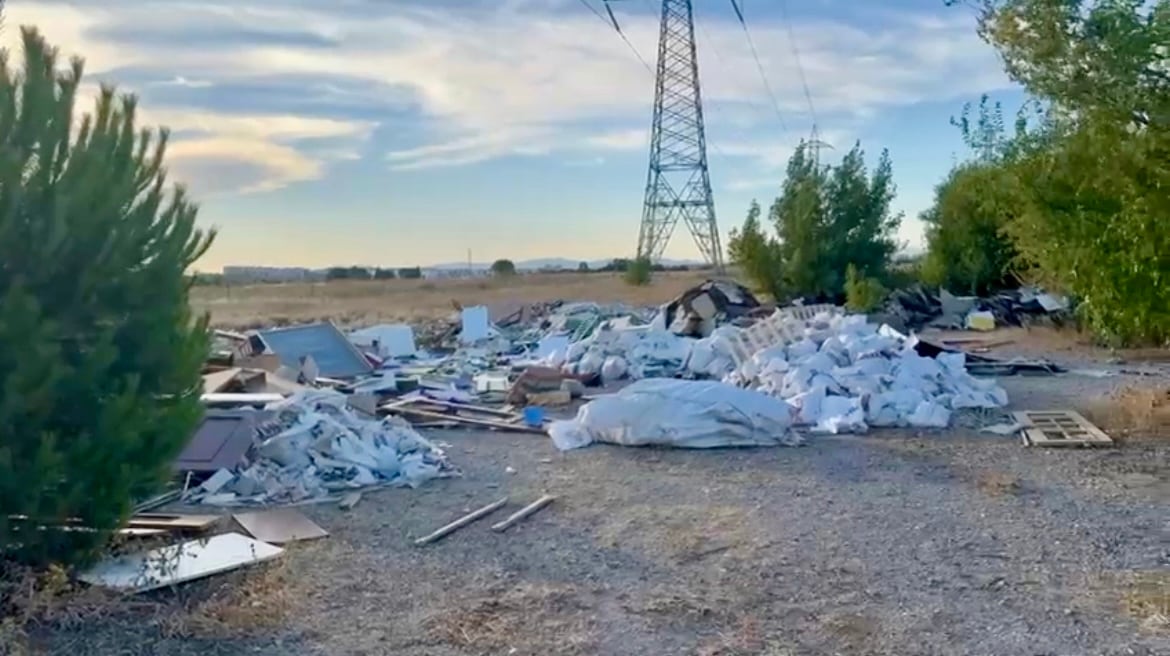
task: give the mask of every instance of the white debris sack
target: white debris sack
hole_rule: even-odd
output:
[[[798,445],[803,440],[791,430],[794,409],[787,403],[752,390],[741,389],[718,381],[696,381],[665,379],[646,379],[631,384],[617,393],[598,398],[581,407],[573,420],[552,422],[548,431],[558,449],[569,450],[600,442],[631,446],[653,445],[686,448],[712,448],[716,447]]]
[[[964,353],[944,353],[935,358],[922,357],[915,351],[916,337],[907,337],[884,325],[880,327],[867,322],[864,316],[825,313],[808,320],[793,319],[785,332],[798,338],[760,350],[724,378],[726,382],[766,393],[790,403],[796,410],[795,424],[816,433],[864,433],[870,426],[944,428],[950,425],[952,412],[968,408],[999,408],[1008,405],[1007,392],[993,380],[975,378],[966,371]]]
[[[264,438],[251,450],[247,464],[234,471],[234,479],[219,487],[217,494],[197,494],[187,500],[212,505],[242,505],[292,503],[328,496],[337,492],[378,485],[416,487],[429,480],[455,474],[443,451],[420,435],[411,425],[398,418],[371,419],[357,414],[347,406],[345,395],[335,391],[314,389],[300,392],[269,408],[276,411],[276,417],[261,428]]]

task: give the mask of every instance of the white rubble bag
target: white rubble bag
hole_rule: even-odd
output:
[[[683,448],[708,448],[746,446],[794,446],[802,443],[802,439],[790,430],[794,411],[788,403],[759,392],[739,388],[717,381],[699,381],[664,379],[645,379],[631,384],[615,394],[600,397],[581,407],[575,419],[553,422],[547,431],[559,450],[571,450],[599,442],[630,446],[669,446]]]

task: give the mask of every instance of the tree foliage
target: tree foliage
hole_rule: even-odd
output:
[[[491,265],[490,270],[494,276],[501,277],[508,277],[516,275],[517,271],[515,264],[510,259],[496,259]]]
[[[0,406],[0,543],[9,548],[7,555],[37,564],[56,561],[77,563],[92,559],[130,512],[133,500],[157,492],[201,418],[201,368],[209,347],[206,318],[193,319],[187,297],[194,279],[185,272],[206,251],[214,235],[195,229],[196,209],[181,187],[168,194],[163,167],[167,135],[135,129],[136,101],[103,87],[94,113],[75,122],[74,104],[83,68],[79,59],[60,73],[56,54],[32,28],[22,32],[26,64],[19,73],[10,68],[6,53],[0,60],[0,369],[5,377]],[[74,518],[93,531],[38,530],[37,524],[53,525]]]
[[[989,162],[991,206],[1001,206],[1018,193],[1018,201],[1003,223],[1002,233],[1010,238],[1020,266],[1029,268],[1049,285],[1078,297],[1083,320],[1101,337],[1116,343],[1170,341],[1170,226],[1166,191],[1170,182],[1170,0],[980,0],[979,34],[999,51],[1007,71],[1044,110],[1040,126],[1011,138],[1009,150]],[[975,216],[976,224],[988,217]]]
[[[1024,198],[1011,172],[998,164],[975,161],[956,167],[936,189],[935,204],[920,216],[926,227],[927,251],[921,275],[925,283],[963,294],[983,294],[1010,285],[1017,255],[1013,240],[1005,231],[1009,223],[1021,213]]]
[[[781,300],[795,296],[839,300],[844,297],[846,269],[852,264],[863,278],[884,278],[897,245],[894,236],[902,218],[889,209],[895,193],[890,156],[884,150],[872,174],[866,167],[860,143],[856,144],[836,166],[819,165],[807,144],[801,143],[790,159],[780,196],[773,203],[769,215],[776,237],[766,236],[759,224],[759,207],[754,205],[741,229],[733,233],[729,249],[731,256],[756,286]]]
[[[627,284],[634,286],[644,286],[650,284],[652,277],[652,272],[654,268],[650,259],[643,257],[639,257],[629,261],[627,266],[624,271],[624,278]]]

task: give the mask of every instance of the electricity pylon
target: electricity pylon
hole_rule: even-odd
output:
[[[637,255],[655,262],[660,259],[678,221],[682,219],[692,234],[703,257],[719,271],[723,271],[724,263],[710,182],[691,0],[663,0],[657,64],[656,85],[648,174]]]

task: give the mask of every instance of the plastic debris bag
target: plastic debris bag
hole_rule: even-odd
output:
[[[791,431],[793,408],[787,403],[758,392],[738,388],[721,382],[660,379],[648,379],[633,383],[617,393],[598,398],[583,406],[573,420],[553,422],[548,431],[558,449],[569,450],[600,442],[630,446],[658,445],[685,448],[715,448],[719,447],[797,445],[802,440]]]

